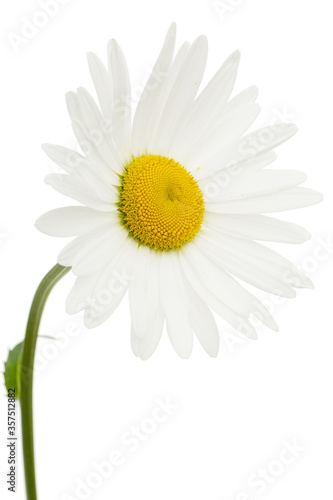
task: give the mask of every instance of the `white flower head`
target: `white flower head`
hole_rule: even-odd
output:
[[[300,171],[266,169],[275,159],[274,148],[295,134],[297,128],[291,124],[279,124],[247,133],[259,112],[256,87],[250,87],[231,99],[240,56],[237,51],[227,59],[207,86],[198,94],[207,58],[207,39],[201,35],[192,45],[184,43],[174,56],[176,29],[174,23],[168,31],[163,47],[140,98],[132,122],[131,115],[131,90],[126,61],[118,44],[113,40],[108,43],[108,68],[93,53],[87,56],[99,106],[83,87],[67,95],[68,110],[82,154],[60,146],[44,145],[44,151],[67,173],[47,175],[46,183],[83,205],[56,209],[41,216],[36,223],[39,230],[52,236],[75,237],[60,253],[57,263],[71,267],[77,278],[65,305],[69,314],[84,310],[85,325],[90,328],[99,325],[112,314],[128,290],[132,325],[132,349],[137,356],[147,359],[157,347],[165,321],[169,337],[177,353],[186,359],[192,350],[194,332],[205,350],[212,356],[218,355],[219,336],[212,309],[239,331],[252,338],[257,337],[249,316],[254,315],[270,328],[277,329],[276,323],[266,308],[234,278],[240,279],[265,291],[285,297],[295,297],[295,287],[312,287],[310,280],[289,261],[255,240],[300,243],[310,238],[308,232],[301,227],[262,214],[304,207],[321,201],[322,195],[301,185],[307,177]]]

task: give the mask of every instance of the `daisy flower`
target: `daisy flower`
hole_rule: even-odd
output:
[[[116,40],[108,42],[107,69],[96,55],[88,53],[88,62],[99,105],[83,87],[67,94],[68,111],[82,154],[64,147],[47,144],[43,146],[45,152],[65,173],[47,175],[46,180],[53,188],[83,205],[56,209],[41,216],[36,223],[38,229],[51,236],[76,237],[59,253],[58,264],[71,268],[77,279],[66,301],[66,312],[73,314],[83,310],[87,328],[95,327],[110,317],[128,290],[132,328],[132,346],[134,354],[146,360],[157,347],[165,322],[169,338],[178,355],[187,359],[193,348],[193,332],[209,355],[216,357],[220,338],[212,310],[240,332],[252,338],[257,336],[251,321],[252,314],[270,328],[277,330],[277,326],[269,311],[238,280],[248,283],[264,291],[286,297],[295,297],[295,288],[312,286],[310,280],[290,262],[258,241],[300,243],[310,238],[308,232],[301,227],[263,214],[299,208],[319,202],[323,197],[313,190],[299,186],[307,178],[302,172],[268,168],[277,157],[272,150],[295,134],[297,128],[291,124],[278,124],[248,133],[259,112],[256,87],[251,87],[230,99],[236,76],[240,56],[238,50],[228,58],[205,88],[199,93],[207,58],[207,39],[202,35],[191,44],[185,42],[174,56],[176,29],[173,24],[168,32],[162,49],[131,119],[131,87],[125,58]]]

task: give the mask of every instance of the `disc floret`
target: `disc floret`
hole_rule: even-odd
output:
[[[147,245],[153,249],[166,250],[173,250],[181,248],[184,244],[192,240],[198,232],[203,221],[205,207],[202,193],[196,180],[182,165],[171,158],[158,155],[143,155],[133,158],[126,166],[120,189],[119,210],[122,221],[132,237],[142,244]]]

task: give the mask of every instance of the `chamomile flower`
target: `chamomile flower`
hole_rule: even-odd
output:
[[[300,243],[310,238],[308,232],[301,227],[263,214],[304,207],[321,201],[321,194],[299,185],[307,178],[302,172],[268,168],[276,158],[273,149],[296,133],[296,127],[291,124],[280,124],[247,133],[259,113],[256,87],[251,87],[230,99],[236,76],[240,56],[238,52],[232,53],[205,88],[199,93],[207,58],[207,39],[201,35],[192,45],[184,42],[174,57],[176,29],[173,24],[168,32],[162,49],[131,120],[132,105],[130,80],[124,56],[118,44],[113,40],[108,44],[107,67],[92,53],[87,57],[99,105],[83,87],[67,95],[68,110],[82,154],[61,146],[44,145],[45,153],[66,172],[47,175],[46,182],[59,192],[77,201],[82,205],[56,209],[41,216],[36,223],[38,229],[51,236],[76,237],[59,253],[58,264],[71,267],[77,278],[65,304],[68,314],[84,310],[85,326],[92,328],[102,323],[111,315],[128,290],[132,327],[132,349],[137,356],[147,359],[157,347],[165,322],[168,335],[177,353],[185,359],[191,354],[194,333],[211,357],[218,353],[219,335],[212,311],[223,317],[230,325],[253,339],[257,335],[250,320],[254,315],[271,329],[277,329],[276,323],[266,308],[239,283],[238,279],[265,291],[286,297],[294,297],[296,287],[312,287],[310,280],[290,262],[258,241]]]

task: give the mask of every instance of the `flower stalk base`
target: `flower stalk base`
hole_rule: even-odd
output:
[[[21,395],[20,399],[22,419],[22,437],[25,477],[27,497],[28,500],[37,500],[37,495],[35,471],[34,448],[33,413],[33,376],[35,352],[38,333],[42,315],[47,299],[52,289],[61,278],[69,272],[70,267],[64,267],[57,264],[49,271],[40,284],[33,300],[28,320],[25,339],[23,344],[23,348],[21,362]]]

